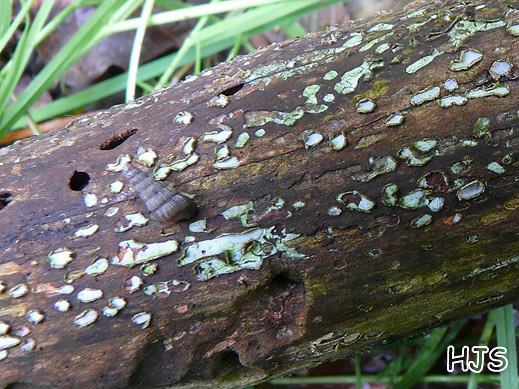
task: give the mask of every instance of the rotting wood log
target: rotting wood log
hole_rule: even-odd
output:
[[[460,2],[425,0],[411,3],[392,14],[377,14],[373,19],[269,47],[206,71],[196,78],[130,103],[76,121],[62,130],[1,149],[0,320],[11,326],[1,340],[0,383],[45,387],[239,387],[341,357],[509,302],[519,296],[518,126],[519,4],[511,1]],[[144,203],[119,171],[126,160],[163,183],[195,197],[199,215],[188,221],[164,225],[151,219]]]

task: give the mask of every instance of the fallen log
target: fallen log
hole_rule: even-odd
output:
[[[377,14],[373,19],[269,47],[218,66],[180,84],[130,103],[75,121],[62,130],[0,149],[0,331],[0,384],[34,387],[240,387],[361,351],[519,298],[518,94],[519,26],[517,2],[417,1],[391,14]],[[138,182],[131,188],[122,171],[128,163],[159,183],[194,199],[199,213],[190,220],[164,224],[151,218]]]

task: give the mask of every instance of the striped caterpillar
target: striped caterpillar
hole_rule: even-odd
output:
[[[133,188],[144,202],[147,208],[150,212],[150,217],[164,224],[192,218],[197,213],[197,207],[195,202],[190,198],[180,193],[176,192],[151,178],[142,171],[128,164],[123,172],[129,186]]]

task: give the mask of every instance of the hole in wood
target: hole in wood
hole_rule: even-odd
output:
[[[80,191],[86,187],[88,185],[90,178],[89,174],[85,172],[78,171],[74,171],[72,175],[69,180],[69,188],[74,191]]]
[[[135,134],[138,130],[136,129],[128,129],[114,135],[110,138],[105,141],[99,146],[100,150],[110,150],[114,149],[119,146],[123,143],[130,137]]]
[[[232,96],[243,88],[244,84],[238,84],[238,85],[231,87],[221,92],[221,94],[225,95],[226,96]]]
[[[242,374],[248,370],[245,366],[241,364],[238,353],[231,349],[227,349],[221,352],[220,352],[213,356],[212,361],[213,363],[212,368],[212,372],[213,376],[219,377],[223,377],[231,374],[235,374],[237,375]]]
[[[0,210],[1,210],[7,206],[12,200],[12,196],[11,193],[5,192],[0,192]]]

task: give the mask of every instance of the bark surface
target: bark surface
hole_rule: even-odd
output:
[[[0,385],[26,384],[30,387],[236,387],[264,380],[385,343],[511,301],[519,296],[518,96],[519,32],[518,2],[417,1],[392,14],[378,14],[371,20],[269,47],[207,71],[199,77],[131,103],[77,121],[55,133],[0,149],[0,319],[11,327],[0,339],[3,359],[0,363]],[[143,200],[130,187],[114,162],[127,153],[135,165],[164,184],[194,196],[200,210],[193,220],[165,225],[151,219]]]

